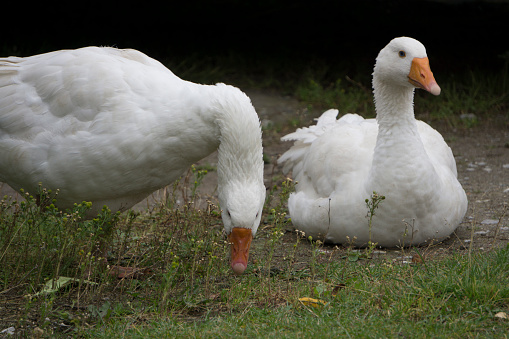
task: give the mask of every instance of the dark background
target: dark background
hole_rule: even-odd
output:
[[[434,72],[461,72],[467,69],[483,69],[497,72],[509,58],[509,2],[441,1],[289,1],[167,1],[158,5],[140,2],[118,2],[110,4],[90,2],[70,3],[65,7],[44,3],[27,8],[28,15],[13,14],[2,37],[2,55],[14,55],[24,56],[66,48],[75,48],[91,45],[113,46],[121,48],[136,48],[159,60],[184,60],[190,56],[207,58],[220,55],[234,55],[239,60],[279,60],[284,67],[298,67],[318,59],[331,63],[343,63],[347,65],[347,72],[355,72],[366,64],[370,65],[366,72],[371,72],[376,55],[392,38],[405,35],[418,39],[426,46]]]

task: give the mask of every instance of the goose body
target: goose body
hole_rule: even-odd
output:
[[[24,58],[12,57],[0,58],[0,180],[17,190],[22,189],[35,193],[39,183],[53,190],[59,189],[57,204],[62,208],[71,207],[75,202],[92,201],[92,216],[105,205],[114,211],[128,209],[155,191],[177,180],[190,165],[218,149],[218,191],[226,234],[231,235],[234,229],[246,229],[250,231],[240,240],[244,257],[237,271],[245,269],[250,238],[257,232],[265,195],[260,122],[250,99],[237,88],[221,84],[211,86],[197,84],[180,79],[159,62],[136,50],[122,50],[111,48],[87,47],[83,49],[58,51]]]
[[[347,114],[336,121],[338,110],[329,110],[322,114],[315,126],[299,129],[281,140],[295,140],[294,144],[278,161],[284,164],[284,172],[292,170],[294,178],[297,182],[296,191],[289,198],[289,210],[294,226],[314,238],[333,243],[346,243],[355,240],[355,245],[364,246],[370,241],[386,247],[421,244],[433,240],[441,240],[451,234],[464,217],[467,207],[466,194],[457,179],[456,164],[451,150],[438,132],[425,123],[414,118],[413,99],[415,86],[437,95],[441,92],[432,75],[424,46],[416,40],[409,38],[395,38],[378,55],[373,75],[374,98],[377,115],[376,119],[365,119],[355,114]],[[371,199],[373,192],[386,197],[378,206],[372,219],[371,236],[368,224],[366,199]]]

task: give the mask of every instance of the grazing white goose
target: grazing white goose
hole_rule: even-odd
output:
[[[157,61],[136,50],[92,47],[74,50],[63,50],[24,58],[11,57],[0,59],[0,181],[8,183],[13,188],[36,192],[39,181],[47,188],[60,190],[57,203],[62,208],[71,207],[75,202],[90,201],[94,204],[90,214],[95,215],[105,204],[114,211],[128,209],[154,191],[174,182],[192,164],[218,149],[218,192],[225,230],[232,242],[232,268],[238,275],[246,269],[250,243],[259,226],[265,195],[263,180],[262,140],[259,118],[249,98],[237,88],[221,84],[213,86],[201,85],[182,80]]]
[[[344,243],[356,237],[355,245],[366,246],[369,240],[385,247],[418,244],[435,239],[440,240],[452,233],[465,215],[467,207],[467,197],[457,178],[456,164],[451,150],[438,132],[425,123],[415,119],[413,108],[414,88],[421,88],[435,95],[439,94],[440,90],[429,67],[429,63],[424,46],[412,38],[403,37],[394,39],[378,54],[373,75],[374,100],[377,114],[376,120],[363,118],[354,114],[348,114],[336,121],[338,110],[330,110],[322,114],[315,126],[299,129],[281,140],[296,140],[294,146],[280,157],[279,162],[284,164],[284,171],[293,170],[293,176],[297,182],[296,191],[289,198],[289,210],[294,226],[314,238],[320,238],[333,243]],[[372,234],[370,240],[366,201],[374,192],[386,197],[375,211],[372,223]]]

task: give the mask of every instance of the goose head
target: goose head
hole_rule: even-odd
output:
[[[256,234],[261,219],[263,207],[265,199],[265,188],[262,181],[261,183],[253,182],[246,184],[232,182],[222,188],[219,197],[222,210],[222,217],[225,231],[231,244],[231,266],[235,274],[239,275],[243,273],[247,267],[250,245],[253,238]]]
[[[263,154],[261,128],[258,116],[248,97],[237,88],[222,85],[217,88],[223,92],[222,101],[218,103],[218,121],[220,132],[220,142],[218,150],[218,195],[225,232],[231,244],[231,266],[235,274],[242,274],[247,267],[250,244],[257,231],[261,219],[266,191],[263,181]]]
[[[424,45],[412,38],[406,37],[400,37],[394,39],[384,48],[380,52],[377,58],[373,75],[374,79],[393,87],[421,88],[429,92],[434,95],[439,95],[441,91],[430,69],[429,62]]]

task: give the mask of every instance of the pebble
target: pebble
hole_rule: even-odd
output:
[[[488,173],[492,171],[492,168],[488,166],[485,165],[487,165],[486,162],[482,161],[473,163],[472,162],[468,163],[466,170],[467,171],[474,171],[479,167],[486,166],[482,169],[487,172],[489,172]]]
[[[491,225],[498,224],[499,222],[499,220],[497,219],[486,219],[482,221],[481,224],[487,225]]]
[[[5,329],[0,332],[0,334],[13,335],[14,335],[15,331],[15,328],[13,327],[9,327]]]

